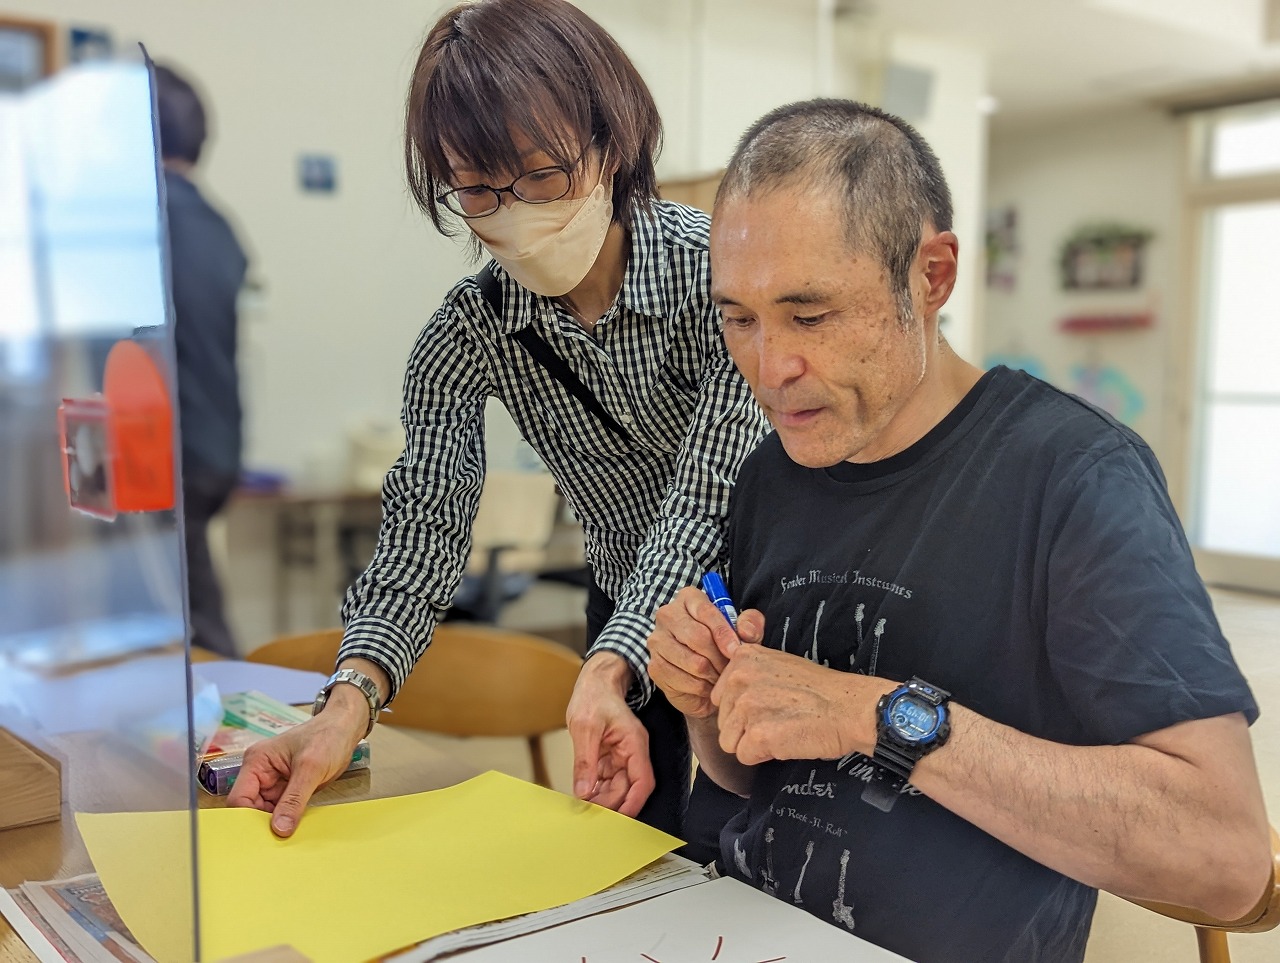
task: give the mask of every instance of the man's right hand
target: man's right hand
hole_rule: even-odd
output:
[[[249,807],[272,813],[271,829],[279,837],[291,836],[314,792],[341,776],[347,769],[356,745],[367,731],[369,716],[368,703],[362,693],[352,685],[341,684],[333,687],[323,712],[282,734],[249,747],[227,800],[228,806]]]
[[[711,701],[711,692],[733,653],[741,644],[757,644],[763,639],[764,618],[761,612],[750,610],[740,615],[736,634],[723,614],[699,588],[691,587],[681,590],[670,603],[658,609],[655,620],[655,628],[648,641],[651,658],[649,669],[651,679],[664,693],[675,708],[691,719],[707,719],[717,712]]]

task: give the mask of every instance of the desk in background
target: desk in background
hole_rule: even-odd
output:
[[[226,511],[226,562],[219,568],[226,574],[224,592],[242,639],[272,637],[337,625],[340,599],[372,559],[382,518],[381,497],[377,490],[348,488],[306,490],[285,488],[277,491],[238,490]],[[471,608],[480,621],[496,623],[503,606],[504,577],[513,573],[536,575],[545,569],[583,566],[581,525],[568,517],[552,476],[541,472],[488,472],[472,531],[472,552],[465,571],[482,585],[480,597]],[[255,616],[237,610],[245,596],[258,595],[260,585],[270,584],[270,600]],[[267,568],[248,556],[251,552],[271,557]]]
[[[350,489],[310,490],[285,489],[269,492],[238,490],[227,508],[228,526],[250,520],[254,534],[265,534],[271,539],[271,624],[274,635],[287,634],[295,629],[291,600],[298,585],[310,609],[304,621],[305,628],[330,626],[337,623],[337,604],[348,586],[364,569],[372,555],[382,517],[380,493]]]

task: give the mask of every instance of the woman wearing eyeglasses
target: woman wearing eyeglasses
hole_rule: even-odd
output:
[[[760,439],[766,423],[723,347],[717,310],[709,299],[708,216],[657,198],[654,163],[662,128],[649,90],[616,42],[585,14],[563,0],[483,0],[448,11],[429,32],[413,73],[407,104],[405,161],[412,195],[440,232],[468,237],[493,260],[454,287],[420,336],[409,360],[402,417],[407,447],[384,481],[384,520],[373,562],[347,594],[339,679],[331,681],[315,719],[249,754],[229,802],[272,810],[274,831],[290,835],[313,791],[342,772],[353,748],[421,655],[461,580],[484,474],[483,417],[486,399],[497,396],[554,476],[584,529],[593,581],[588,598],[588,653],[569,710],[576,795],[708,845],[690,855],[712,858],[720,821],[737,803],[700,779],[689,811],[698,823],[681,827],[691,765],[683,721],[649,682],[647,642],[656,608],[719,564],[730,488],[743,457]]]

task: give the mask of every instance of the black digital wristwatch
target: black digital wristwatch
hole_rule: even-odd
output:
[[[873,757],[875,765],[862,793],[862,799],[885,812],[890,811],[920,758],[943,745],[950,734],[949,693],[914,676],[911,680],[881,697],[876,708],[877,739]]]

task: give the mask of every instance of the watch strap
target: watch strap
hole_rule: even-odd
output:
[[[908,748],[897,744],[885,738],[881,738],[877,741],[872,758],[878,765],[892,774],[905,783],[909,778],[921,754],[918,749]]]
[[[369,722],[364,736],[367,737],[371,732],[377,720],[380,709],[379,702],[379,692],[376,684],[371,677],[354,669],[339,669],[331,675],[318,694],[313,706],[312,715],[319,713],[327,703],[330,693],[334,686],[341,684],[349,684],[355,686],[364,695],[369,707]]]
[[[873,766],[863,788],[861,799],[884,812],[889,812],[893,807],[906,783],[905,779],[878,766]]]

